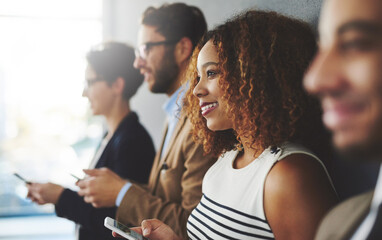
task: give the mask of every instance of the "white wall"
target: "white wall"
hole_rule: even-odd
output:
[[[303,19],[313,24],[317,22],[318,13],[322,0],[228,0],[183,0],[187,4],[197,6],[203,11],[210,29],[219,24],[236,13],[251,8],[274,10],[285,14]],[[135,46],[136,43],[140,17],[143,11],[149,6],[159,6],[164,3],[179,2],[171,0],[167,1],[157,0],[104,0],[104,20],[104,40],[114,40],[127,42]],[[162,109],[162,105],[167,97],[160,94],[151,94],[148,90],[145,83],[139,90],[137,94],[132,100],[132,108],[137,111],[143,124],[148,130],[153,138],[155,144],[158,149],[161,138],[165,115]]]

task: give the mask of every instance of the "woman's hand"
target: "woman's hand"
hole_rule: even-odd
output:
[[[175,233],[169,226],[165,224],[161,221],[157,219],[151,219],[147,220],[143,220],[140,227],[131,228],[131,231],[132,230],[141,234],[145,237],[149,238],[151,240],[181,240],[181,238],[175,234]],[[117,233],[113,232],[113,236],[116,237],[120,237]]]

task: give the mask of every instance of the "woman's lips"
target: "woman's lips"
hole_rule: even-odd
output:
[[[201,112],[203,116],[205,116],[215,109],[217,108],[218,104],[217,102],[212,102],[214,103],[203,103],[201,106]]]

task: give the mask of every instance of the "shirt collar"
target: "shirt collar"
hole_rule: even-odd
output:
[[[185,92],[184,86],[183,88],[182,86],[178,88],[164,104],[162,108],[166,113],[167,117],[170,118],[178,116],[182,106],[182,102]]]

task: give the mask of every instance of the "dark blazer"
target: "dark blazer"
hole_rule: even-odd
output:
[[[137,114],[131,111],[122,121],[105,148],[96,165],[96,168],[106,167],[117,173],[120,177],[147,184],[149,175],[155,155],[155,150],[151,138],[143,126],[139,123]],[[79,230],[79,240],[116,239],[111,236],[111,231],[104,227],[104,218],[107,216],[115,218],[116,211],[116,207],[95,209],[92,205],[85,202],[76,192],[69,189],[65,189],[59,199],[55,207],[57,216],[66,218],[75,222],[80,225]]]
[[[369,212],[372,199],[373,195],[372,191],[352,198],[342,203],[337,206],[326,215],[321,224],[316,235],[316,240],[341,240],[350,239],[355,232],[358,228]]]
[[[202,184],[203,178],[208,169],[215,163],[217,158],[210,155],[205,155],[202,146],[193,142],[191,131],[192,126],[190,121],[184,116],[179,119],[167,148],[163,154],[159,150],[155,158],[148,185],[144,186],[140,184],[133,184],[126,193],[117,211],[117,220],[128,225],[139,226],[144,219],[156,218],[162,220],[167,224],[178,234],[186,239],[187,237],[186,225],[188,217],[192,211],[200,201],[202,194]],[[164,133],[160,150],[162,149],[165,137]]]

